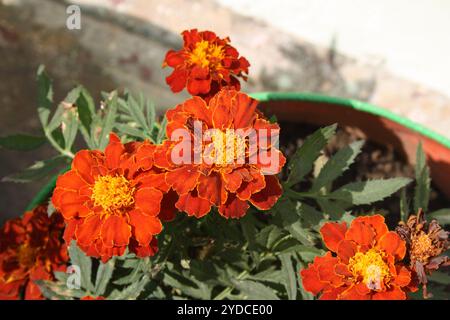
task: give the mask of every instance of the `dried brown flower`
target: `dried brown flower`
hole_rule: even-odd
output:
[[[423,210],[419,210],[418,215],[411,215],[406,223],[400,222],[396,230],[399,235],[406,241],[408,254],[410,262],[410,267],[417,279],[418,283],[422,284],[424,298],[428,298],[432,296],[427,291],[427,285],[428,281],[427,276],[442,266],[450,266],[450,261],[447,256],[442,255],[450,246],[448,239],[449,233],[440,226],[436,220],[432,220],[429,224],[425,219]]]

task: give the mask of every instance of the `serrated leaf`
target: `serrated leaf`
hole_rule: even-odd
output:
[[[414,199],[414,209],[416,213],[421,209],[426,213],[428,209],[429,198],[430,192],[430,184],[431,180],[430,177],[430,172],[429,168],[426,163],[426,156],[424,152],[422,147],[422,143],[419,143],[416,154],[416,158],[415,175],[416,183]]]
[[[326,186],[344,173],[354,161],[357,156],[361,151],[364,141],[356,141],[341,149],[334,155],[330,158],[322,168],[317,178],[313,181],[313,185],[311,191],[317,191]]]
[[[0,137],[0,147],[10,150],[28,151],[36,149],[42,145],[46,142],[46,138],[42,136],[43,137],[34,136],[23,134],[15,134],[7,136],[3,137]]]
[[[159,129],[158,134],[155,141],[157,143],[155,144],[160,144],[164,140],[166,136],[166,132],[167,118],[164,116]]]
[[[63,117],[62,123],[64,124],[62,131],[63,133],[64,141],[64,145],[66,150],[71,150],[73,144],[75,140],[78,130],[78,120],[74,110],[68,110]]]
[[[370,204],[374,202],[382,200],[391,195],[411,182],[412,179],[400,177],[398,178],[384,179],[350,183],[329,194],[328,197],[332,199],[344,201],[356,205]]]
[[[81,284],[82,287],[91,292],[95,291],[92,283],[91,278],[92,263],[91,258],[87,256],[84,252],[79,249],[75,241],[72,241],[68,249],[70,260],[72,265],[76,265],[80,268]]]
[[[149,282],[149,280],[148,276],[144,275],[141,279],[121,290],[122,291],[114,290],[113,292],[108,298],[108,299],[117,300],[136,300]]]
[[[2,181],[7,182],[24,183],[28,183],[33,181],[37,181],[45,178],[54,173],[58,169],[67,164],[67,159],[61,156],[57,156],[48,160],[38,161],[28,168],[18,173],[3,177]]]
[[[127,102],[128,102],[129,111],[133,118],[139,125],[144,131],[149,132],[150,130],[151,129],[147,127],[147,124],[145,120],[146,118],[144,114],[142,109],[133,97],[130,95]]]
[[[99,139],[99,149],[102,150],[107,146],[109,139],[109,135],[112,131],[114,127],[117,113],[117,93],[113,92],[107,102],[108,109],[107,110],[107,114],[102,124],[102,130]]]
[[[58,300],[71,300],[74,298],[82,298],[87,294],[81,290],[69,289],[64,283],[44,280],[35,280],[34,282],[38,285],[41,292],[47,299]]]
[[[258,232],[255,239],[257,243],[268,249],[272,249],[273,245],[279,240],[283,237],[283,233],[281,229],[274,225],[269,225]]]
[[[315,160],[317,159],[320,154],[322,149],[325,147],[330,139],[335,133],[337,125],[333,123],[333,125],[319,129],[314,133],[306,138],[303,144],[296,152],[288,163],[289,175],[286,182],[287,186],[291,186],[301,181],[304,176],[311,171]]]
[[[93,115],[95,111],[95,106],[94,101],[92,97],[86,89],[82,88],[78,98],[75,103],[77,107],[80,122],[87,132],[89,133],[92,122]]]
[[[408,218],[409,212],[409,202],[406,194],[406,190],[404,189],[402,189],[400,195],[400,217],[401,221],[406,222]]]
[[[238,289],[244,297],[245,299],[254,300],[279,300],[279,299],[274,290],[260,283],[254,281],[248,280],[237,280],[231,279],[236,289]]]
[[[445,208],[433,212],[427,215],[427,220],[434,219],[435,219],[442,225],[449,225],[450,223],[450,208]]]
[[[52,83],[45,71],[45,67],[41,64],[38,68],[37,73],[38,100],[38,112],[40,120],[44,128],[47,125],[48,119],[53,102],[53,92]]]
[[[280,256],[279,255],[282,266],[282,270],[285,277],[285,281],[284,285],[285,285],[289,301],[290,300],[296,300],[297,296],[297,284],[296,273],[294,270],[290,254],[282,254]]]
[[[113,258],[106,263],[102,263],[101,261],[97,271],[94,291],[97,297],[98,296],[102,296],[106,290],[107,286],[111,279],[115,266],[115,259]]]

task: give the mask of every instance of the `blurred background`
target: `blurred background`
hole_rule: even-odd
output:
[[[100,92],[127,87],[133,92],[142,92],[154,101],[160,112],[186,98],[184,94],[172,95],[164,81],[169,71],[160,68],[167,49],[181,47],[180,31],[191,28],[214,30],[221,37],[230,36],[233,45],[251,62],[249,82],[242,89],[248,92],[265,91],[310,91],[368,101],[411,119],[450,138],[450,111],[450,35],[450,2],[445,0],[380,0],[376,1],[364,0],[290,0],[280,1],[258,0],[85,0],[73,1],[51,0],[0,0],[0,136],[18,132],[36,134],[41,132],[36,110],[36,92],[35,73],[39,64],[45,64],[50,75],[54,79],[55,102],[61,101],[67,92],[78,83],[84,84],[99,102]],[[32,184],[0,183],[0,220],[21,214],[28,202],[46,181]],[[55,154],[49,145],[28,153],[0,150],[0,177],[18,171]],[[68,4],[78,4],[81,9],[81,30],[69,30],[66,26]]]

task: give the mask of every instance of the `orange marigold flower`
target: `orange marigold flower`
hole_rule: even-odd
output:
[[[404,258],[406,251],[405,243],[396,232],[389,231],[382,215],[377,215],[354,218],[348,229],[346,223],[326,223],[320,230],[324,242],[329,251],[323,256],[314,258],[314,262],[300,272],[304,288],[315,295],[320,295],[320,299],[333,300],[402,300],[407,299],[406,292],[418,290],[411,285],[411,273],[400,261]]]
[[[43,299],[40,289],[34,282],[36,280],[54,280],[53,271],[65,271],[68,258],[66,247],[62,238],[64,226],[64,221],[59,213],[56,212],[49,217],[46,206],[38,206],[34,210],[26,212],[22,218],[17,218],[7,221],[4,226],[0,229],[0,300],[30,299],[34,300]]]
[[[222,88],[226,86],[239,90],[240,88],[238,76],[246,80],[250,63],[243,57],[239,57],[239,53],[234,47],[229,44],[230,40],[229,38],[220,39],[216,34],[210,31],[199,32],[197,29],[182,32],[184,44],[182,49],[178,51],[170,50],[166,55],[163,65],[163,67],[168,66],[174,68],[174,72],[165,79],[173,92],[179,92],[187,87],[188,92],[192,95],[197,95],[201,96],[207,100],[215,94]]]
[[[245,94],[234,90],[223,89],[208,102],[197,96],[186,101],[166,113],[167,121],[167,135],[170,139],[158,146],[154,156],[155,165],[167,170],[166,181],[179,195],[176,208],[198,218],[207,214],[213,205],[217,207],[220,214],[227,218],[239,218],[245,215],[250,203],[261,210],[268,210],[273,206],[281,195],[282,189],[276,174],[280,172],[285,162],[285,158],[272,142],[272,138],[278,139],[279,125],[268,122],[256,109],[258,102]],[[184,135],[182,141],[175,140],[180,133]],[[255,133],[252,139],[246,135],[249,131]],[[180,154],[184,160],[173,159]],[[182,152],[177,153],[181,145]],[[267,158],[263,159],[264,154]]]
[[[64,238],[69,243],[71,239],[75,239],[78,245],[87,255],[100,258],[105,262],[113,256],[121,256],[127,247],[139,257],[152,256],[157,250],[157,241],[155,237],[162,229],[161,219],[166,220],[172,219],[174,213],[173,200],[166,193],[169,189],[160,170],[154,167],[152,157],[155,146],[146,141],[142,143],[134,142],[123,145],[118,137],[112,132],[109,143],[104,152],[93,150],[82,150],[75,155],[71,170],[62,175],[58,178],[52,199],[54,205],[62,214],[67,223]]]

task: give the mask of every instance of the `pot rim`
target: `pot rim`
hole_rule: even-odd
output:
[[[424,126],[381,107],[369,103],[347,98],[344,98],[309,92],[268,92],[260,92],[248,94],[253,98],[261,102],[280,101],[299,101],[325,103],[344,107],[386,118],[424,136],[437,142],[450,150],[450,139]],[[57,177],[63,172],[60,172],[51,179],[36,195],[30,202],[26,208],[26,211],[32,210],[36,206],[43,203],[50,195],[56,184]]]
[[[376,105],[348,98],[344,98],[309,92],[258,92],[249,95],[260,102],[281,101],[296,101],[315,102],[326,103],[354,109],[358,111],[369,113],[381,117],[386,118],[439,143],[449,149],[450,149],[450,139],[422,125]]]

